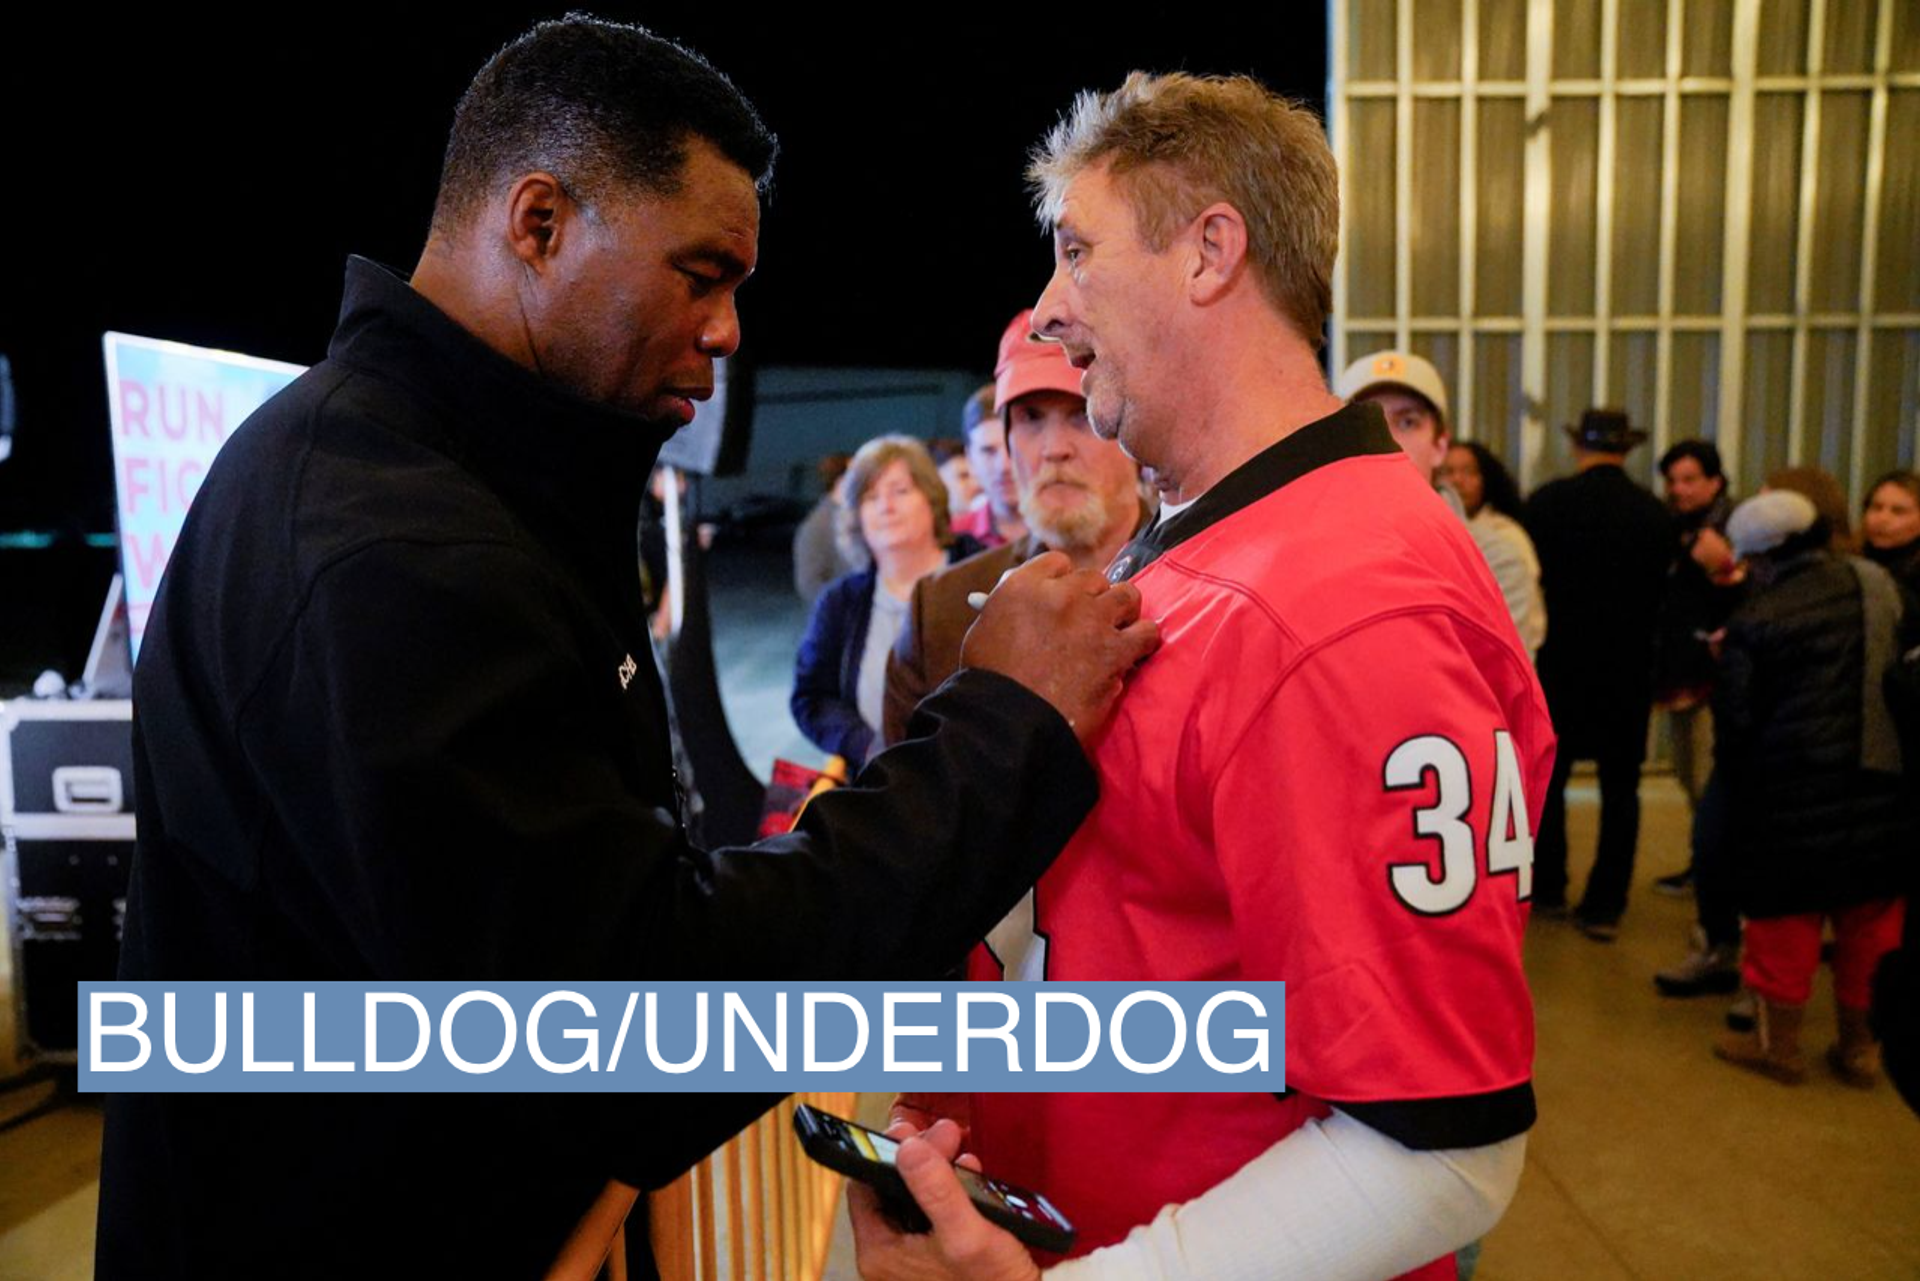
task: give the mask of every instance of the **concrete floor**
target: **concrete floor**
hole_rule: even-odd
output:
[[[1648,779],[1642,786],[1645,813],[1634,901],[1617,944],[1594,944],[1560,921],[1530,926],[1526,958],[1538,1016],[1536,1075],[1541,1120],[1530,1137],[1527,1172],[1509,1215],[1487,1241],[1479,1275],[1489,1281],[1541,1278],[1912,1278],[1920,1275],[1920,1123],[1887,1086],[1863,1094],[1817,1070],[1807,1085],[1793,1089],[1732,1069],[1709,1056],[1727,1002],[1717,997],[1675,1002],[1656,995],[1649,975],[1683,955],[1694,903],[1649,893],[1648,881],[1683,864],[1686,804],[1670,780]],[[1807,1024],[1815,1060],[1832,1039],[1831,989],[1823,978]],[[1577,849],[1590,849],[1594,795],[1577,783],[1570,814]]]
[[[1642,1278],[1912,1279],[1920,1276],[1920,1124],[1887,1086],[1862,1094],[1821,1074],[1794,1090],[1718,1064],[1708,1053],[1726,1002],[1662,1000],[1649,977],[1683,950],[1693,903],[1650,894],[1646,882],[1684,862],[1687,809],[1669,780],[1646,779],[1639,882],[1618,943],[1591,943],[1562,922],[1538,921],[1530,930],[1526,956],[1540,1021],[1536,1081],[1542,1119],[1530,1138],[1527,1171],[1512,1209],[1485,1243],[1479,1274],[1483,1281]],[[0,1133],[0,1278],[45,1281],[89,1277],[98,1176],[99,1112],[81,1100]],[[716,576],[717,635],[731,721],[756,728],[743,753],[758,773],[775,754],[811,759],[784,714],[789,657],[805,613],[752,579]],[[1577,890],[1591,848],[1594,807],[1591,786],[1577,777],[1569,799]],[[7,949],[0,946],[0,1077],[15,1070]],[[50,1095],[51,1083],[0,1094],[0,1126]],[[1810,1023],[1816,1055],[1830,1037],[1830,992],[1823,985]],[[837,1280],[854,1276],[843,1238],[827,1273]]]

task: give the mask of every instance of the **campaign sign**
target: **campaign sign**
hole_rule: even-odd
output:
[[[214,458],[230,433],[257,407],[304,371],[302,366],[108,331],[103,336],[129,635],[135,656],[166,563],[178,538],[190,503]]]

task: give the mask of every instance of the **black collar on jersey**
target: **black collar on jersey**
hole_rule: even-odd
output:
[[[1347,458],[1399,452],[1380,408],[1369,401],[1347,405],[1327,416],[1303,426],[1239,466],[1178,514],[1159,521],[1125,546],[1108,571],[1108,578],[1116,583],[1132,577],[1173,547],[1316,469]]]

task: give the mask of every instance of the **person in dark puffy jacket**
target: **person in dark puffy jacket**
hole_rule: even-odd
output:
[[[1916,828],[1895,725],[1884,694],[1886,668],[1912,639],[1899,588],[1880,567],[1826,550],[1828,531],[1814,504],[1797,492],[1768,491],[1739,505],[1729,523],[1729,539],[1748,565],[1749,596],[1729,619],[1714,695],[1716,765],[1728,787],[1730,873],[1741,912],[1748,918],[1743,978],[1761,1002],[1755,1028],[1724,1037],[1715,1051],[1723,1059],[1791,1084],[1805,1078],[1799,1035],[1820,956],[1824,923],[1832,920],[1839,1038],[1826,1057],[1843,1082],[1865,1087],[1877,1080],[1877,1052],[1867,1019],[1872,972],[1901,935],[1907,862],[1913,857]]]

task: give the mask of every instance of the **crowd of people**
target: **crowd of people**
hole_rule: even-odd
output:
[[[1847,1084],[1870,1088],[1878,1078],[1877,1051],[1869,1020],[1874,975],[1900,942],[1915,845],[1913,706],[1901,678],[1920,635],[1920,610],[1911,573],[1920,527],[1920,476],[1892,471],[1869,486],[1857,539],[1838,479],[1814,466],[1776,470],[1752,498],[1733,504],[1717,450],[1705,441],[1678,444],[1661,459],[1677,536],[1660,646],[1659,695],[1668,712],[1675,773],[1694,809],[1689,863],[1654,883],[1663,892],[1695,894],[1698,914],[1690,953],[1654,978],[1661,993],[1678,998],[1737,992],[1717,1055],[1788,1084],[1806,1079],[1801,1033],[1822,955],[1830,955],[1837,1035],[1825,1056],[1834,1073]]]

